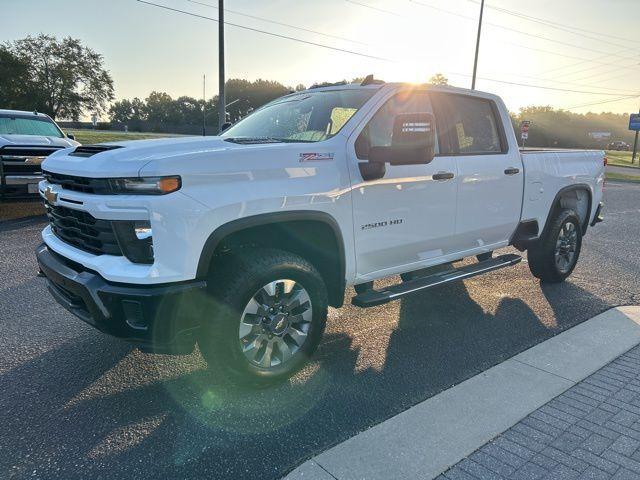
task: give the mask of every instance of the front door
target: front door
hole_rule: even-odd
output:
[[[433,113],[428,94],[423,91],[410,91],[397,93],[383,101],[379,108],[350,138],[348,144],[349,165],[352,181],[352,189],[357,280],[362,282],[392,274],[416,269],[436,263],[443,257],[452,253],[448,241],[455,231],[457,180],[456,158],[452,157],[439,157],[436,142],[435,157],[429,164],[405,165],[385,165],[386,171],[382,178],[368,181],[363,179],[358,163],[367,162],[368,148],[391,145],[395,115],[410,113]]]

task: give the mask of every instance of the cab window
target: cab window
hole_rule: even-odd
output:
[[[461,95],[452,95],[446,94],[442,99],[446,105],[450,126],[450,138],[452,146],[451,152],[444,152],[465,155],[492,154],[505,152],[505,146],[501,135],[499,119],[496,115],[496,111],[491,101],[486,99]]]
[[[384,103],[367,124],[358,137],[355,144],[356,157],[361,160],[368,159],[368,152],[371,147],[386,146],[391,146],[392,142],[394,120],[396,115],[410,113],[428,113],[433,115],[433,111],[429,97],[426,92],[408,92],[395,95]],[[436,139],[435,153],[438,154],[438,145]]]

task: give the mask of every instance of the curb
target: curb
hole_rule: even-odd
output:
[[[442,392],[310,459],[285,477],[286,480],[409,479],[421,478],[426,479],[434,478],[551,400],[640,343],[640,307],[620,307],[609,310],[563,332],[447,390]]]

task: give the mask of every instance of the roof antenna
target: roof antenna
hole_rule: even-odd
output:
[[[363,86],[378,84],[384,84],[385,82],[381,80],[374,79],[374,75],[372,74],[368,74],[365,78],[360,85]]]

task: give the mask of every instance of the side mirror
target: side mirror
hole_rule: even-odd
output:
[[[66,133],[67,138],[69,138],[71,140],[75,140],[75,136],[74,134]]]
[[[220,133],[222,133],[233,125],[231,122],[226,122],[221,126]]]

